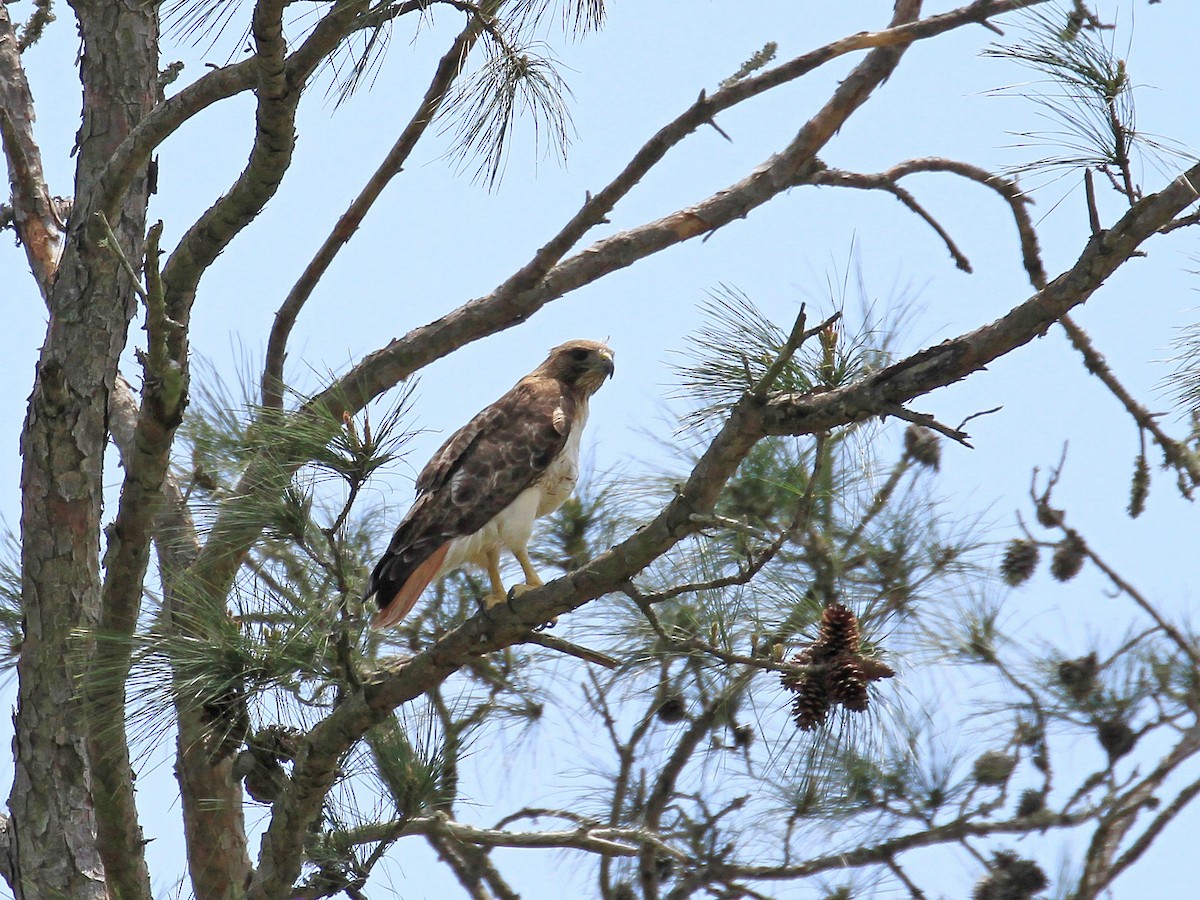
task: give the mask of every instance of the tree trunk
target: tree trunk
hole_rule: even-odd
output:
[[[97,622],[101,587],[99,545],[108,399],[135,306],[131,284],[112,249],[102,245],[92,218],[90,191],[115,148],[158,99],[158,7],[133,0],[73,3],[82,36],[83,123],[78,136],[75,202],[59,269],[47,291],[49,320],[22,436],[22,538],[24,641],[18,667],[19,684],[14,743],[15,773],[10,802],[15,839],[15,888],[19,897],[106,897],[107,889],[98,851],[85,736],[87,732],[78,679],[88,666],[89,642],[78,638],[78,628]],[[127,258],[137,266],[142,250],[148,192],[145,172],[130,186],[113,227]]]

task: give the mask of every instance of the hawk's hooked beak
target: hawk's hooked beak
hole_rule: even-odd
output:
[[[600,358],[600,367],[604,372],[606,378],[611,378],[615,372],[615,366],[613,356],[610,351],[607,353],[601,353]]]

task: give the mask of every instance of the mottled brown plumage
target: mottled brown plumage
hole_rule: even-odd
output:
[[[600,342],[577,340],[555,347],[540,366],[446,441],[421,472],[416,483],[418,498],[395,532],[389,546],[371,574],[366,593],[379,605],[372,627],[387,627],[405,616],[431,581],[468,562],[487,569],[492,587],[489,603],[498,602],[505,594],[499,575],[499,551],[505,547],[514,553],[525,574],[528,587],[541,583],[528,558],[526,547],[534,518],[552,512],[569,496],[577,475],[579,436],[587,417],[588,399],[613,371],[612,352]]]

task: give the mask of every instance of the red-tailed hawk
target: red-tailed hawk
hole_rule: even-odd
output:
[[[526,575],[524,584],[513,587],[516,593],[543,584],[528,556],[527,547],[535,519],[556,510],[569,496],[577,480],[580,437],[587,419],[589,398],[614,371],[613,352],[602,343],[577,339],[554,348],[544,362],[452,436],[441,447],[416,478],[417,499],[396,530],[388,548],[371,573],[365,595],[379,606],[370,624],[375,628],[388,627],[405,617],[430,582],[469,562],[487,571],[490,581],[489,607],[507,597],[500,575],[500,550],[508,548]]]

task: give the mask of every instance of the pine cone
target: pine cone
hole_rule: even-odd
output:
[[[797,689],[793,702],[792,713],[796,726],[799,730],[808,731],[819,727],[824,724],[830,711],[831,705],[824,686],[819,679],[806,678]]]
[[[686,716],[686,705],[683,697],[676,693],[671,693],[656,710],[656,715],[661,722],[672,724],[682,721]]]
[[[855,654],[859,651],[860,635],[857,617],[843,603],[835,603],[826,607],[823,613],[820,628],[820,637],[817,643],[823,651],[823,655],[832,658],[845,651]],[[819,657],[814,646],[814,658]]]
[[[910,424],[905,430],[904,434],[905,456],[923,466],[936,470],[940,469],[940,439],[934,431],[926,427]]]
[[[827,677],[828,693],[829,699],[835,704],[841,705],[850,711],[859,712],[866,711],[868,704],[867,680],[857,660],[848,653],[843,653],[830,663]]]
[[[1131,518],[1138,518],[1144,511],[1150,483],[1150,470],[1144,454],[1139,454],[1135,462],[1135,472],[1132,479],[1130,500],[1127,512]]]
[[[1000,572],[1005,582],[1011,586],[1017,586],[1025,582],[1034,574],[1039,558],[1039,548],[1035,542],[1022,539],[1015,539],[1010,541],[1000,565]]]
[[[1077,703],[1082,703],[1095,691],[1099,666],[1096,653],[1092,652],[1085,656],[1071,660],[1065,660],[1059,663],[1057,671],[1059,681]]]
[[[1031,900],[1036,893],[1044,889],[1049,883],[1045,874],[1035,862],[1018,858],[1012,851],[1000,851],[995,853],[989,872],[975,887],[972,893],[973,900]]]
[[[803,682],[808,677],[806,673],[795,673],[787,672],[780,675],[780,680],[783,687],[789,690],[798,690]],[[791,666],[809,666],[813,664],[813,654],[811,648],[807,648],[794,654],[788,661]]]
[[[1064,512],[1049,505],[1047,498],[1043,498],[1037,502],[1035,509],[1036,517],[1039,524],[1046,528],[1057,528],[1062,524],[1065,518]]]
[[[973,765],[973,775],[978,784],[988,786],[997,786],[1005,783],[1013,771],[1017,763],[1017,758],[1001,751],[992,750],[981,754],[975,761]]]
[[[1051,563],[1051,573],[1054,578],[1062,582],[1068,581],[1075,577],[1081,570],[1086,557],[1086,546],[1081,539],[1074,535],[1070,535],[1057,545]]]
[[[1027,789],[1022,794],[1016,811],[1016,815],[1023,818],[1034,815],[1042,811],[1045,807],[1045,796],[1041,791],[1033,789]]]
[[[1128,723],[1118,718],[1097,722],[1096,729],[1097,739],[1109,757],[1110,764],[1132,751],[1137,741],[1137,736]]]

